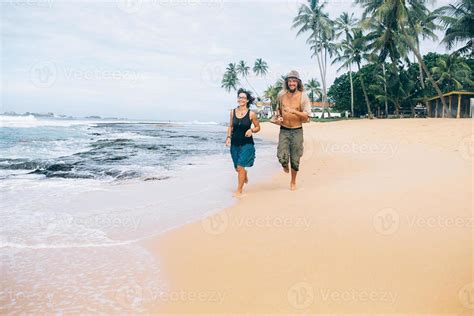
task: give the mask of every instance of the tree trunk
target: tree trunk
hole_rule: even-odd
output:
[[[418,61],[420,77],[420,80],[423,91],[423,95],[424,99],[425,99],[425,85],[424,80],[423,69],[421,64],[419,60]],[[417,40],[417,45],[418,51],[420,54],[421,56],[421,52],[419,47],[419,43]],[[427,100],[424,100],[425,105],[428,109],[428,102]],[[414,54],[415,58],[416,58],[415,52]]]
[[[430,71],[428,69],[422,58],[422,57],[419,52],[416,48],[411,41],[411,40],[408,35],[404,25],[401,25],[402,31],[403,29],[404,36],[406,40],[405,41],[414,53],[422,67],[424,72],[425,72],[429,80],[432,84],[441,100],[441,101],[445,107],[445,102],[443,98],[443,94],[440,89],[438,85],[433,78]]]
[[[449,99],[449,110],[448,117],[451,118],[452,116],[452,97],[450,94]]]
[[[244,77],[250,87],[255,93],[258,98],[261,99],[260,96],[250,83],[245,75]]]
[[[325,57],[321,56],[322,68],[321,76],[322,76],[323,96],[323,103],[322,116],[324,119],[324,113],[326,110],[328,114],[328,118],[330,118],[330,113],[328,108],[327,107],[329,106],[327,96],[326,76],[327,61],[326,56],[327,52],[325,47],[322,51],[321,49],[321,54],[322,54],[324,49],[324,56]]]
[[[360,63],[357,63],[360,77],[358,78],[360,79],[363,92],[367,107],[367,110],[369,118],[372,118],[372,114],[370,105],[370,101],[369,101],[365,86],[364,79],[363,81],[360,65]]]
[[[442,111],[442,118],[445,118],[446,117],[445,113],[446,115],[446,106],[445,102],[443,102]]]
[[[384,84],[385,100],[385,116],[388,117],[388,110],[387,93],[386,76],[385,63],[382,63],[382,67],[384,80]]]
[[[322,64],[322,60],[321,61],[318,53],[322,52],[320,50],[319,43],[317,38],[315,38],[316,42],[315,47],[316,50],[314,56],[315,54],[318,63],[320,75],[321,77],[321,81],[323,89],[322,94],[322,114],[321,118],[324,118],[325,107],[326,91],[325,87],[326,83],[325,81],[325,77],[323,73]],[[321,55],[321,60],[322,58],[322,56]],[[319,48],[319,52],[318,50]]]
[[[396,84],[396,96],[398,96],[399,95],[401,82],[400,80],[399,71],[397,65],[397,60],[392,56],[390,56],[391,60],[391,65],[393,70],[392,70],[396,76],[397,79]],[[398,97],[396,97],[395,100],[395,112],[396,116],[400,117],[400,109],[401,109],[400,105],[400,101]]]
[[[353,83],[351,67],[349,64],[350,85],[351,89],[351,116],[354,117],[354,98]]]
[[[456,118],[458,119],[461,118],[461,96],[462,95],[458,94],[458,99],[457,114]]]

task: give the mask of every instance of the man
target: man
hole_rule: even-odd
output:
[[[302,122],[309,122],[311,111],[311,106],[310,101],[307,95],[304,91],[304,87],[297,71],[293,70],[288,73],[285,81],[285,85],[278,95],[277,102],[277,122],[280,126],[279,140],[277,152],[277,157],[285,172],[288,173],[291,166],[291,175],[290,190],[296,190],[296,179],[299,168],[300,159],[303,154],[303,135]]]

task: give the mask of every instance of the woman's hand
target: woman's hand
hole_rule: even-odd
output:
[[[227,137],[226,139],[225,146],[229,147],[231,143],[231,141],[230,137]]]
[[[248,129],[245,134],[245,137],[251,137],[253,133],[252,130],[253,129]]]

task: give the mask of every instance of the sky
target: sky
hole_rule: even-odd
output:
[[[228,110],[236,106],[236,92],[229,93],[219,86],[227,64],[244,60],[251,68],[258,57],[266,60],[270,72],[263,78],[250,74],[248,80],[260,95],[268,86],[292,69],[298,70],[304,82],[312,78],[320,80],[316,60],[312,59],[305,35],[296,38],[296,30],[291,28],[292,21],[302,0],[231,1],[221,0],[91,0],[76,1],[67,0],[1,0],[1,111],[53,113],[82,117],[92,115],[156,120],[222,122],[228,118]],[[362,10],[351,1],[341,0],[329,0],[326,8],[331,18],[335,18],[345,11],[360,17]],[[445,49],[439,42],[423,41],[421,47],[422,54],[430,51],[445,53]],[[342,72],[337,72],[338,64],[328,67],[327,81],[329,86]],[[449,4],[449,0],[437,0],[433,7]],[[241,87],[250,88],[245,80],[241,80]]]

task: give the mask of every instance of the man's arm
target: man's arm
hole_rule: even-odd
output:
[[[282,101],[281,103],[282,98],[285,93],[285,89],[284,91],[283,89],[279,91],[277,95],[277,106],[276,111],[278,116],[282,116]]]

